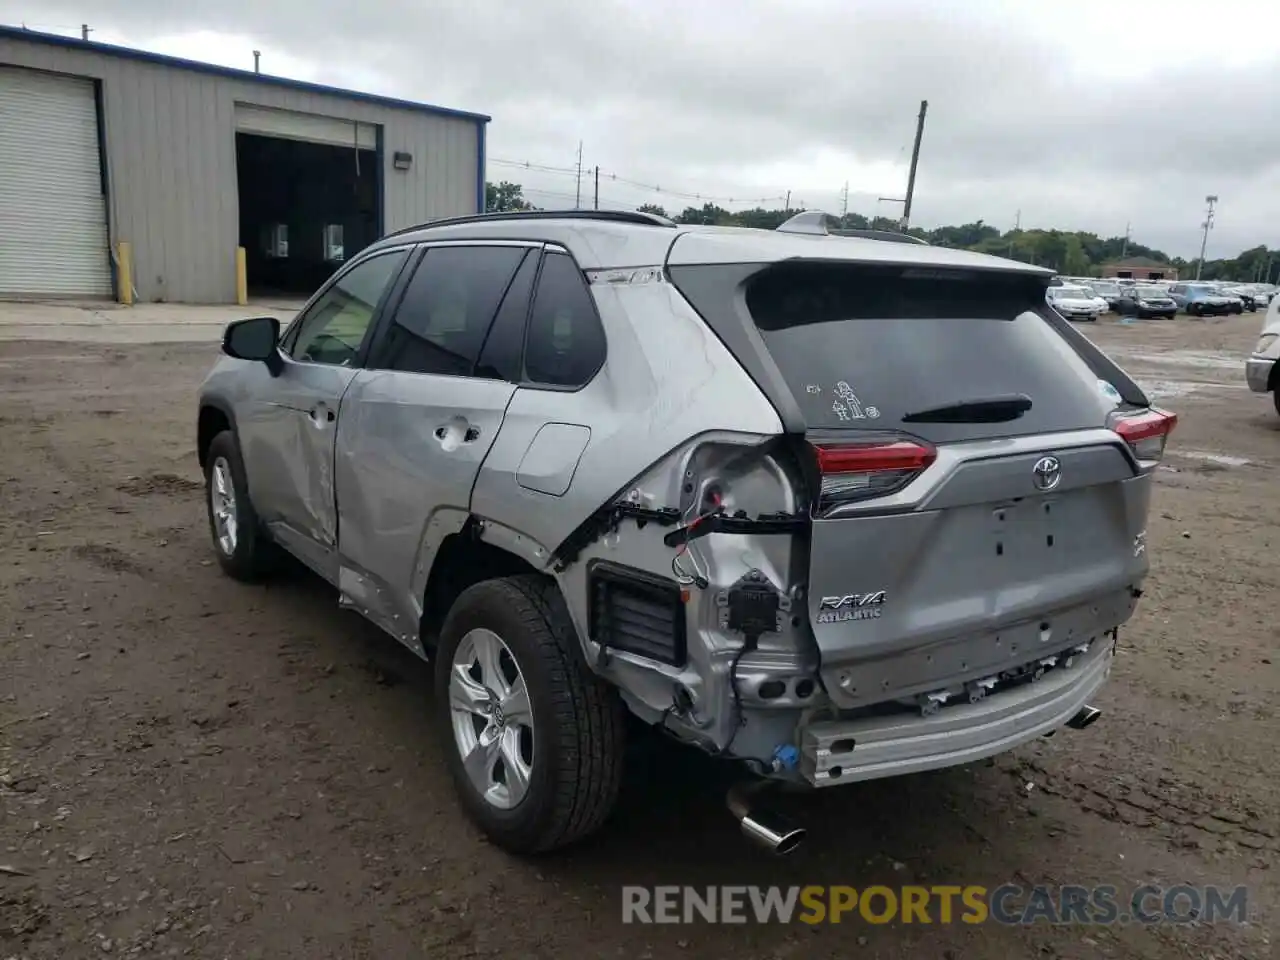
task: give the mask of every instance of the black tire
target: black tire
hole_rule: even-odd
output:
[[[435,700],[451,776],[468,817],[498,846],[514,854],[546,853],[580,841],[601,827],[614,807],[622,778],[626,711],[614,690],[590,672],[556,586],[536,574],[485,581],[466,589],[451,607],[440,635],[434,671]],[[466,634],[475,629],[487,629],[501,637],[524,679],[533,718],[533,756],[527,792],[515,806],[505,810],[487,801],[467,775],[452,723],[449,689],[454,655]]]
[[[205,471],[206,488],[205,501],[212,544],[219,563],[224,572],[235,579],[254,583],[275,570],[279,556],[277,548],[266,538],[249,497],[246,475],[237,440],[232,430],[225,430],[214,436],[206,456]],[[227,463],[230,472],[236,512],[236,532],[233,551],[228,552],[221,543],[214,513],[214,468],[221,463]]]
[[[1272,392],[1274,406],[1278,415],[1280,415],[1280,389],[1277,389]]]

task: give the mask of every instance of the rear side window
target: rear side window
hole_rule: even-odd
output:
[[[483,344],[501,300],[526,251],[518,247],[457,246],[429,248],[409,282],[381,344],[375,349],[371,367],[417,373],[472,376]]]
[[[900,430],[936,442],[1045,433],[1101,426],[1115,402],[1107,399],[1089,363],[1037,312],[1044,303],[1044,285],[1035,278],[994,273],[838,264],[784,263],[765,270],[747,285],[746,302],[751,316],[810,428]],[[1015,394],[1031,398],[1032,408],[1007,422],[919,422],[911,415]]]
[[[506,293],[482,348],[475,376],[518,383],[522,380],[522,359],[526,322],[540,258],[539,251],[530,251],[525,257]]]
[[[532,383],[563,387],[574,387],[586,384],[604,363],[606,349],[605,337],[591,295],[581,272],[568,254],[548,253],[544,260],[530,317],[525,348],[525,368],[527,380]]]

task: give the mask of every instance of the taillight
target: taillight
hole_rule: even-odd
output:
[[[882,441],[849,443],[812,443],[821,480],[820,512],[833,505],[882,496],[899,490],[935,461],[938,452],[931,446],[915,440],[894,439]]]
[[[1111,427],[1127,444],[1138,461],[1144,465],[1151,465],[1161,460],[1164,454],[1168,438],[1178,421],[1175,414],[1152,408],[1148,410],[1130,414],[1120,413],[1115,414]]]

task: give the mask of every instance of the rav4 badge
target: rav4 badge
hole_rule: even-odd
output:
[[[873,593],[823,597],[820,601],[818,613],[816,619],[818,623],[830,623],[880,618],[886,599],[886,592],[882,590]]]

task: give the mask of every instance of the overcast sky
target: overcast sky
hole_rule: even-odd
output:
[[[202,4],[154,0],[0,0],[0,22],[74,35],[88,21],[95,39],[251,69],[254,48],[267,72],[489,113],[489,180],[514,179],[539,206],[573,206],[579,140],[584,168],[601,167],[601,206],[633,206],[650,200],[677,212],[701,194],[729,207],[782,205],[782,197],[839,213],[846,180],[850,211],[898,216],[900,205],[876,198],[903,196],[918,103],[930,101],[912,221],[924,227],[982,219],[998,227],[1057,227],[1121,236],[1130,222],[1135,240],[1189,258],[1197,255],[1206,194],[1221,197],[1207,256],[1231,256],[1252,245],[1280,246],[1280,129],[1273,106],[1280,81],[1280,11],[1256,0],[1071,1],[779,0],[359,0],[215,0]]]

